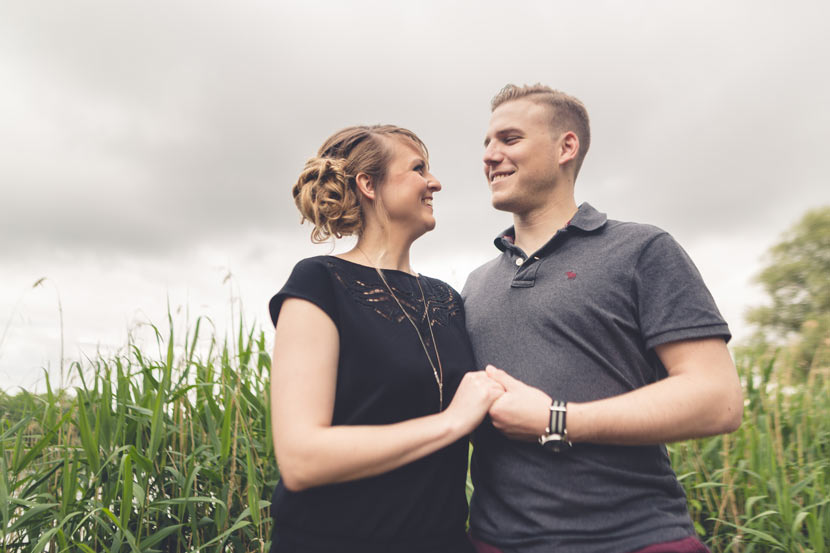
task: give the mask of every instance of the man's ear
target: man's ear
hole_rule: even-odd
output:
[[[559,164],[562,165],[575,159],[579,151],[580,144],[578,136],[573,131],[567,131],[560,137],[559,146]]]
[[[358,191],[365,197],[370,200],[374,201],[377,191],[373,179],[365,173],[361,172],[356,175],[355,179]]]

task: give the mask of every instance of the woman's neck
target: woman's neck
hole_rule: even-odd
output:
[[[376,268],[402,271],[415,275],[416,273],[412,270],[409,257],[411,241],[399,239],[389,236],[381,236],[375,233],[365,233],[359,237],[354,249],[344,253],[340,257],[347,260]]]

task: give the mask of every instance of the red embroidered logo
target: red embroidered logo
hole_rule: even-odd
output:
[[[566,273],[568,279],[571,280],[575,279],[576,277],[577,276],[575,272],[569,271]]]

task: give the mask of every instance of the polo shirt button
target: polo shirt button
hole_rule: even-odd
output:
[[[521,266],[523,264],[524,260],[520,257],[518,257],[517,259],[516,257],[515,263],[517,266]]]

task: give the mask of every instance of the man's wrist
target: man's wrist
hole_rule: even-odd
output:
[[[548,425],[545,430],[545,433],[538,438],[540,445],[549,450],[555,452],[559,452],[569,448],[572,446],[568,436],[567,425],[567,402],[558,400],[552,400],[549,408],[548,419]]]

